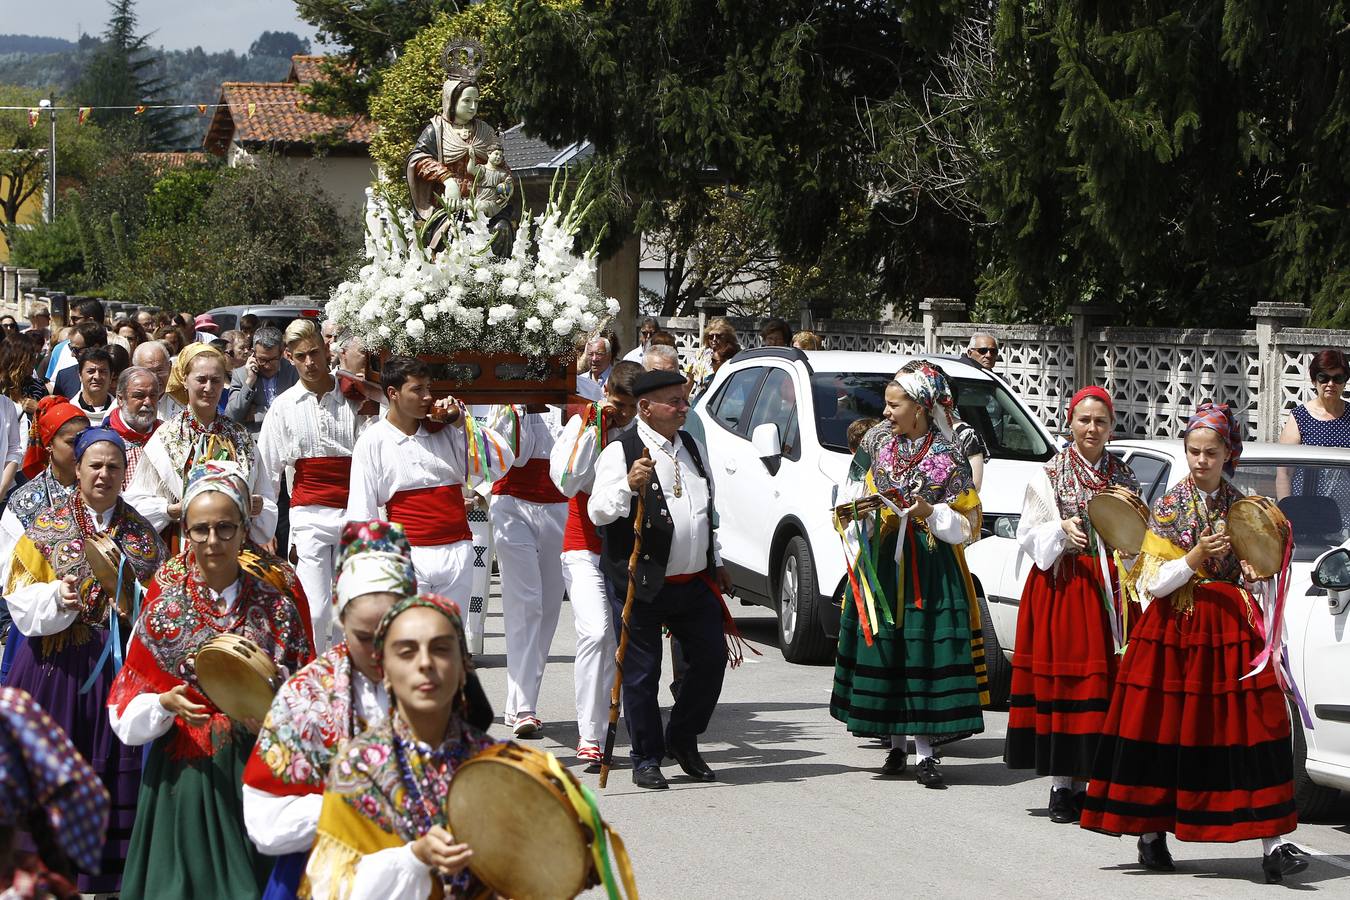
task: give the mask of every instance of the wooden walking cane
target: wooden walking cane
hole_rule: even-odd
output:
[[[646,493],[651,481],[638,495],[634,520],[634,546],[628,562],[628,584],[625,601],[621,614],[621,629],[615,658],[616,671],[611,693],[608,725],[601,765],[599,785],[602,789],[606,787],[615,745],[623,675],[623,663],[629,639],[629,621],[635,596],[636,569],[642,543],[642,524]],[[641,459],[650,459],[650,453],[644,448]]]

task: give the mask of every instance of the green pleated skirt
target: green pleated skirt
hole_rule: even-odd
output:
[[[211,758],[172,759],[166,749],[174,738],[173,730],[155,741],[148,752],[121,893],[122,900],[216,900],[249,900],[261,897],[275,859],[258,853],[246,835],[242,806],[242,776],[256,736],[237,728]]]
[[[902,585],[894,559],[897,534],[883,537],[876,574],[888,599],[876,598],[891,605],[895,626],[882,624],[870,647],[865,643],[857,608],[850,589],[843,604],[830,713],[857,735],[909,734],[951,738],[983,732],[983,721],[972,647],[970,608],[963,576],[952,546],[938,540],[930,550],[923,535],[907,540]],[[904,596],[904,615],[896,617],[893,597]]]

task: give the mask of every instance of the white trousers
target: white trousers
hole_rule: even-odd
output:
[[[309,505],[290,508],[290,541],[297,554],[296,571],[308,601],[313,627],[317,653],[323,653],[332,646],[338,629],[335,613],[331,598],[338,546],[345,520],[345,511],[320,505]]]
[[[411,553],[419,593],[435,593],[453,600],[463,609],[468,603],[472,579],[472,557],[471,540],[462,540],[453,543],[433,546],[412,546]]]
[[[464,623],[468,648],[472,655],[481,655],[484,651],[485,628],[484,623],[490,591],[493,546],[490,514],[488,508],[475,506],[468,514],[468,522],[473,535],[472,546],[472,584],[469,604],[464,610]]]
[[[616,642],[606,584],[599,566],[599,555],[585,550],[570,550],[562,554],[564,578],[576,628],[576,646],[574,672],[578,730],[580,740],[598,744],[603,742],[608,722],[609,701],[615,674]]]
[[[561,557],[563,534],[568,509],[565,503],[539,504],[504,494],[494,497],[492,509],[492,529],[501,582],[504,626],[507,648],[507,695],[504,711],[508,719],[538,712],[537,702],[549,650],[558,622],[564,590]]]

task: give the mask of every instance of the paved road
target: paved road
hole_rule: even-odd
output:
[[[741,630],[763,653],[728,675],[719,710],[702,746],[704,757],[720,776],[717,784],[690,783],[672,762],[665,770],[673,785],[668,792],[635,789],[625,760],[600,796],[601,810],[628,843],[643,898],[809,898],[909,896],[933,900],[947,898],[1100,896],[1113,898],[1269,897],[1281,888],[1260,882],[1260,842],[1229,845],[1171,843],[1180,870],[1174,874],[1151,873],[1137,865],[1133,838],[1118,839],[1048,822],[1044,812],[1049,781],[1007,771],[1001,762],[1006,713],[986,714],[986,733],[947,748],[943,769],[950,786],[944,791],[922,789],[911,780],[882,780],[874,773],[885,757],[879,744],[850,737],[827,713],[831,669],[786,664],[774,644],[774,621],[766,609],[735,608]],[[553,752],[576,772],[570,609],[567,604],[554,642],[539,712],[545,723],[544,737],[534,744]],[[1345,804],[1333,823],[1301,825],[1294,837],[1305,847],[1321,853],[1290,887],[1350,898],[1350,804]],[[498,709],[506,691],[500,597],[492,597],[485,655],[478,660],[486,689]],[[582,774],[582,781],[596,789],[598,776]]]

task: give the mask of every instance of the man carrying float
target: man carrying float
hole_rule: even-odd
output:
[[[389,405],[388,414],[365,430],[357,440],[353,455],[346,521],[377,519],[380,507],[387,508],[389,520],[402,524],[412,548],[412,559],[421,588],[452,597],[469,597],[473,568],[472,539],[462,487],[503,475],[515,460],[510,447],[492,430],[478,426],[451,398],[433,400],[429,365],[417,359],[391,356],[382,367],[382,382]],[[443,421],[427,421],[434,411]]]
[[[300,381],[277,397],[264,418],[257,451],[262,495],[275,500],[288,467],[295,471],[290,510],[290,538],[296,552],[296,570],[309,601],[317,649],[323,651],[333,641],[333,611],[330,600],[338,541],[344,525],[351,475],[351,455],[359,434],[373,419],[359,414],[364,398],[354,399],[339,391],[335,377],[330,373],[328,350],[312,320],[298,319],[287,328],[283,339],[287,358],[297,370]],[[279,555],[286,556],[286,548],[277,548]]]

